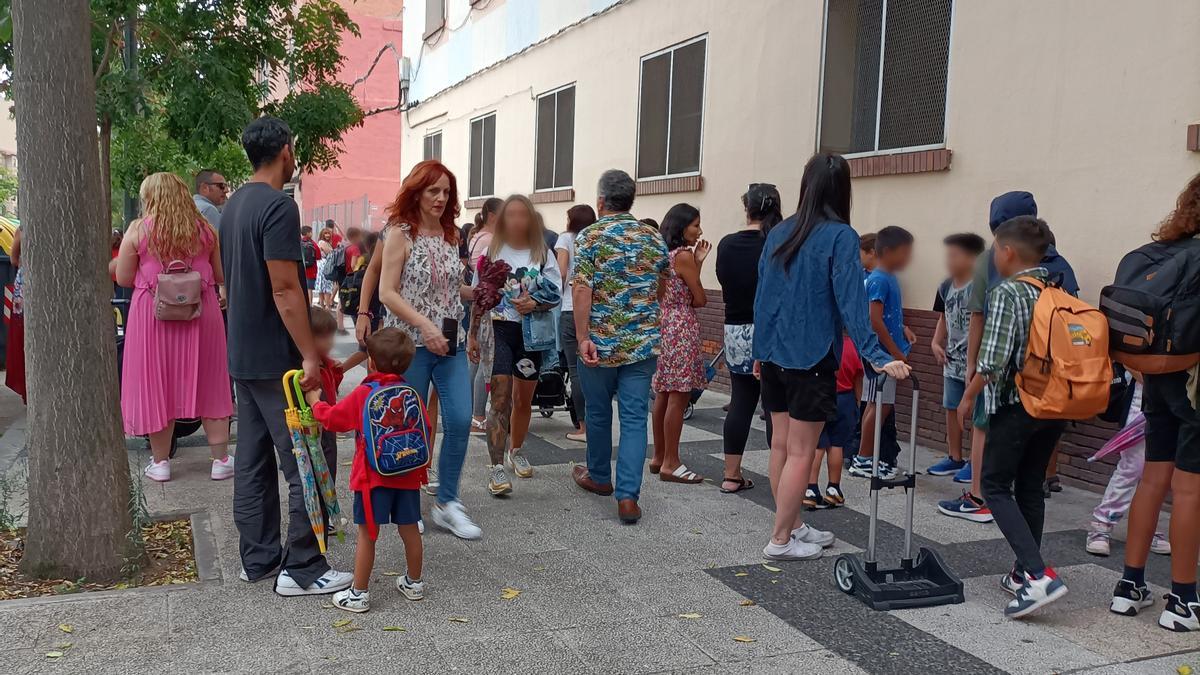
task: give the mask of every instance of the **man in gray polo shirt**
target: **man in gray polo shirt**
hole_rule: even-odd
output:
[[[197,173],[194,182],[195,193],[193,199],[197,208],[201,214],[218,232],[220,228],[221,213],[220,208],[227,202],[229,187],[223,175],[215,171],[206,169]]]

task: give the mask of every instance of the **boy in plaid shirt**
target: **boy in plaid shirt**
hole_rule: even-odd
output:
[[[1045,509],[1042,485],[1046,469],[1066,423],[1062,420],[1046,420],[1031,418],[1022,405],[1014,378],[1025,362],[1031,318],[1040,290],[1019,278],[1030,277],[1046,282],[1047,270],[1039,265],[1052,239],[1046,222],[1031,216],[1021,216],[1002,223],[995,231],[995,265],[1005,281],[990,292],[986,322],[976,372],[959,406],[959,422],[965,426],[971,422],[976,397],[983,390],[989,429],[982,465],[982,492],[998,526],[1017,557],[1013,571],[1001,578],[1001,586],[1016,597],[1004,610],[1010,618],[1020,618],[1065,595],[1068,589],[1041,557],[1040,548]]]

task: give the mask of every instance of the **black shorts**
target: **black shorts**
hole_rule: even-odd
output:
[[[492,376],[512,376],[524,381],[538,381],[542,361],[542,352],[525,352],[521,324],[513,321],[493,320],[494,340],[494,355]]]
[[[1200,473],[1200,412],[1190,406],[1187,391],[1188,372],[1155,375],[1147,374],[1144,379],[1143,410],[1146,420],[1146,462],[1174,462],[1177,469],[1193,473]]]
[[[791,419],[812,422],[827,422],[837,417],[836,377],[837,363],[832,351],[809,370],[786,369],[769,362],[761,363],[761,397],[763,408],[768,413],[787,413]]]

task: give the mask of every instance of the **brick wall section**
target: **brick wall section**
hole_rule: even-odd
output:
[[[946,446],[946,421],[942,401],[942,372],[929,347],[939,315],[929,310],[906,309],[906,324],[918,335],[909,360],[921,385],[918,416],[918,443],[927,447],[944,450]],[[1100,448],[1117,430],[1117,426],[1098,422],[1071,424],[1063,438],[1059,460],[1059,474],[1064,483],[1095,491],[1103,491],[1115,464],[1116,456],[1090,465],[1085,459]],[[701,326],[701,337],[706,359],[710,359],[723,347],[723,303],[720,290],[706,290],[707,306],[697,310]],[[902,445],[906,445],[910,426],[912,389],[906,384],[901,384],[898,396],[897,423]],[[714,389],[727,392],[729,386],[728,371],[722,365],[713,384]],[[964,434],[964,450],[969,451],[968,438]]]

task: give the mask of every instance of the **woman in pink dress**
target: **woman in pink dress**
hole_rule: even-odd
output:
[[[657,473],[662,481],[692,484],[700,484],[703,478],[682,464],[679,457],[679,446],[684,414],[693,389],[703,389],[707,383],[702,357],[699,324],[695,309],[706,305],[706,296],[700,280],[700,270],[712,246],[701,238],[700,211],[687,204],[677,204],[669,210],[659,228],[669,252],[670,270],[661,300],[661,349],[651,387],[656,394],[651,418],[655,452],[650,462],[650,473]]]
[[[176,419],[201,418],[212,453],[211,479],[220,480],[232,477],[234,464],[227,451],[232,404],[222,309],[223,301],[217,291],[224,281],[216,232],[198,212],[185,183],[175,175],[163,172],[148,176],[139,188],[144,217],[131,223],[122,242],[116,262],[116,280],[120,285],[134,288],[125,338],[121,399],[125,433],[132,436],[149,435],[153,457],[144,475],[161,483],[170,480],[169,453]],[[155,313],[155,294],[160,273],[177,260],[202,277],[200,316],[189,320],[158,320]]]

